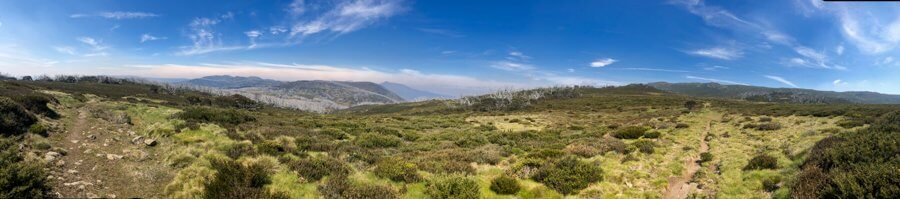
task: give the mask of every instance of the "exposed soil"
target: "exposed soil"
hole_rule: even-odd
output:
[[[98,102],[93,99],[76,108],[61,110],[77,116],[76,118],[62,118],[57,121],[63,130],[51,134],[49,138],[53,147],[52,151],[62,154],[53,158],[45,156],[50,166],[50,181],[58,197],[73,198],[94,198],[98,197],[113,198],[119,197],[130,198],[138,197],[143,198],[162,198],[165,183],[172,179],[168,166],[164,165],[163,156],[156,151],[159,146],[147,146],[142,139],[134,143],[131,141],[138,135],[130,130],[131,124],[111,122],[95,117],[95,113],[105,111],[95,106]]]
[[[668,185],[663,195],[663,199],[682,199],[687,198],[689,193],[694,192],[694,190],[698,190],[698,184],[690,182],[695,173],[700,169],[699,154],[698,155],[689,157],[684,160],[685,169],[681,176],[673,176],[668,178]],[[705,138],[711,130],[712,122],[708,121],[706,129],[699,138],[701,142],[700,141],[699,153],[709,152],[709,147]]]

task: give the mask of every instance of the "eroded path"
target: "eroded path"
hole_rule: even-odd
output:
[[[156,152],[155,146],[149,146],[144,143],[144,139],[135,140],[136,133],[130,130],[130,126],[127,122],[119,121],[106,117],[108,107],[101,106],[101,102],[94,98],[61,111],[64,117],[58,120],[60,129],[48,137],[54,149],[43,156],[51,166],[49,177],[57,197],[68,198],[113,198],[120,197],[131,198],[135,197],[146,198],[154,198],[161,197],[163,185],[172,178],[162,161],[163,157]]]
[[[699,154],[698,154],[684,159],[684,165],[685,169],[681,176],[673,176],[668,178],[668,185],[663,195],[663,198],[668,199],[683,199],[688,197],[688,194],[698,189],[698,184],[690,182],[695,173],[700,169]],[[706,139],[705,139],[711,130],[712,122],[710,118],[707,118],[707,124],[705,130],[698,139],[700,139],[699,153],[704,153],[709,151],[709,145]]]

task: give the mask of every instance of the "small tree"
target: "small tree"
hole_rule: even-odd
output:
[[[696,108],[698,108],[699,103],[695,101],[691,100],[684,103],[685,108],[692,111]]]

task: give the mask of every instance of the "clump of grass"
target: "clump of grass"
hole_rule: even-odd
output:
[[[408,162],[398,159],[390,158],[377,162],[373,171],[376,176],[392,180],[393,181],[410,183],[419,181],[421,178],[417,173],[416,165],[410,162]]]
[[[306,180],[311,182],[319,180],[326,176],[333,175],[346,175],[350,173],[350,168],[344,163],[339,160],[327,156],[323,157],[312,157],[304,159],[291,161],[287,163],[288,167],[292,170],[298,173]]]
[[[637,151],[639,151],[646,154],[651,154],[655,152],[654,146],[655,148],[655,143],[652,141],[648,140],[645,140],[641,139],[643,140],[639,140],[632,143],[633,146],[639,150]]]
[[[20,105],[8,98],[4,97],[0,97],[0,135],[10,136],[13,135],[19,135],[27,131],[29,127],[37,122],[37,118]]]
[[[713,155],[711,153],[707,152],[704,152],[700,154],[700,163],[705,163],[711,161],[713,159]]]
[[[659,131],[649,131],[651,132],[646,132],[643,136],[643,138],[654,139],[660,138],[661,134]]]
[[[635,139],[639,138],[644,135],[647,130],[647,128],[638,126],[630,126],[617,130],[613,135],[613,137],[621,139]]]
[[[426,188],[426,194],[432,198],[455,199],[474,199],[480,197],[479,186],[475,180],[459,175],[448,175],[444,176],[438,176],[428,181]]]
[[[495,178],[491,181],[490,189],[496,193],[503,195],[508,195],[517,193],[520,189],[520,185],[516,179],[505,175],[500,176]]]
[[[744,170],[752,170],[773,169],[777,169],[778,167],[776,158],[765,154],[761,154],[752,158],[748,163],[743,169]]]
[[[48,182],[46,182],[46,174],[43,170],[45,166],[36,161],[29,161],[24,158],[19,151],[16,142],[10,138],[0,137],[0,198],[46,198],[53,197],[51,194],[52,189]]]
[[[205,189],[204,198],[287,198],[279,193],[268,192],[264,187],[271,182],[267,168],[260,164],[256,164],[244,165],[238,162],[228,159],[223,158],[219,159],[210,159],[210,167],[216,171],[215,177],[204,184]]]
[[[360,146],[370,148],[383,148],[396,147],[403,143],[401,139],[395,136],[391,135],[386,135],[374,133],[366,133],[359,136],[355,139],[355,143]]]
[[[536,181],[540,182],[552,189],[567,195],[576,193],[582,189],[586,188],[589,184],[602,180],[602,171],[599,166],[589,164],[581,161],[573,157],[566,157],[553,162],[540,168],[532,178]]]

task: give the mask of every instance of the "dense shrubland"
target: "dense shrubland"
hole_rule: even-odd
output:
[[[807,198],[895,198],[900,197],[900,175],[897,171],[900,167],[900,147],[897,143],[900,138],[900,112],[893,112],[883,115],[870,126],[853,132],[840,133],[835,137],[827,138],[820,141],[811,149],[791,192],[792,197]]]
[[[806,155],[798,180],[787,174],[781,177],[763,176],[761,181],[747,181],[767,191],[790,189],[790,195],[822,197],[896,197],[896,155],[896,136],[897,126],[884,111],[896,108],[888,106],[848,105],[842,109],[811,105],[745,104],[738,102],[671,95],[638,85],[600,88],[577,87],[517,92],[470,98],[466,101],[428,101],[404,104],[359,107],[334,114],[312,114],[263,106],[238,95],[219,96],[129,82],[98,79],[39,79],[8,87],[3,96],[26,96],[18,93],[41,94],[32,90],[56,90],[69,93],[75,98],[103,99],[101,103],[137,104],[174,110],[154,117],[159,123],[172,126],[162,139],[173,139],[173,154],[162,158],[178,174],[170,185],[169,196],[226,198],[233,197],[274,198],[318,195],[327,198],[480,198],[497,194],[524,198],[566,195],[590,198],[626,194],[622,197],[657,196],[652,194],[633,193],[623,184],[650,177],[641,172],[651,172],[663,178],[681,173],[681,167],[655,164],[673,153],[698,154],[691,142],[678,142],[678,148],[671,148],[678,139],[697,141],[687,136],[706,127],[705,121],[684,119],[711,111],[747,110],[729,115],[727,120],[739,125],[752,124],[754,130],[742,131],[738,125],[730,132],[714,132],[706,141],[724,139],[729,135],[764,136],[771,133],[786,133],[793,123],[784,119],[786,115],[841,116],[847,121],[860,121],[861,129],[818,131],[806,134],[838,134],[817,143],[808,153],[790,152],[799,161]],[[0,99],[5,111],[3,127],[16,135],[53,131],[38,120],[52,119],[44,110],[54,111],[51,105],[64,99],[30,97],[27,104],[9,97]],[[779,158],[761,156],[742,158],[738,169],[754,177],[780,172],[795,165],[778,165]],[[699,154],[704,167],[718,167],[726,157],[708,152]],[[41,173],[25,172],[33,190],[45,190],[40,185]],[[147,121],[147,108],[125,112],[136,121]],[[649,191],[658,190],[659,182],[641,182],[633,185]],[[875,120],[863,112],[889,119]],[[750,120],[739,122],[745,112]],[[709,170],[705,175],[718,175]]]

